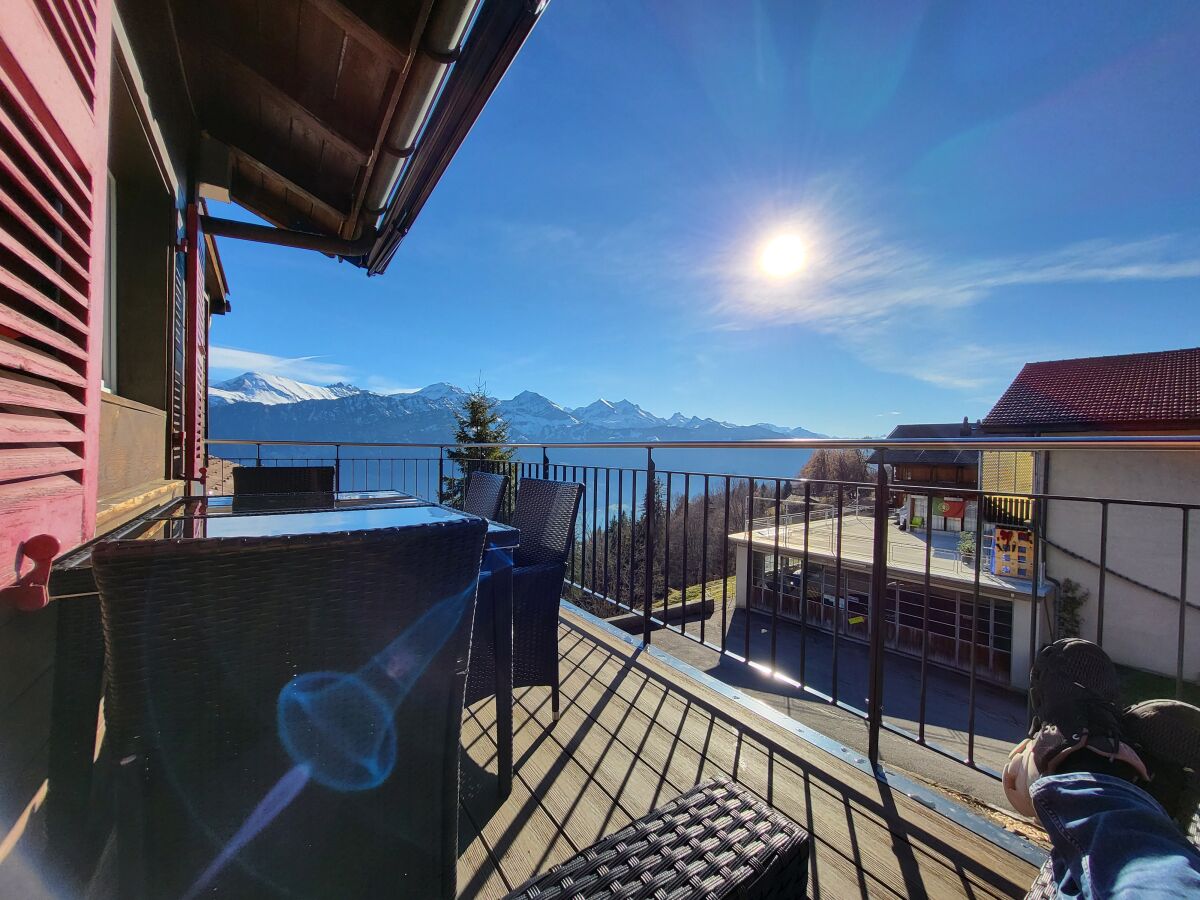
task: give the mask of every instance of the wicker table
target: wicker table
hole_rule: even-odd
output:
[[[50,580],[51,598],[59,603],[48,766],[48,792],[45,805],[47,837],[51,851],[71,867],[85,868],[103,824],[87,825],[96,805],[93,796],[93,751],[101,701],[104,649],[97,592],[91,569],[91,553],[98,544],[109,541],[306,534],[413,525],[462,517],[462,512],[391,490],[329,494],[262,495],[236,498],[223,496],[182,498],[151,511],[78,548],[57,562]],[[495,603],[496,691],[499,734],[499,787],[503,797],[512,790],[512,553],[519,543],[519,531],[498,523],[489,523],[482,569],[490,573],[489,590],[480,592],[480,602]]]

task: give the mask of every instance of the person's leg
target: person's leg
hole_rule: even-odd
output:
[[[1112,896],[1200,896],[1200,855],[1180,831],[1195,818],[1200,790],[1200,709],[1177,701],[1149,701],[1121,713],[1117,708],[1118,678],[1112,662],[1099,646],[1080,639],[1063,639],[1040,650],[1030,674],[1030,696],[1035,716],[1028,738],[1015,747],[1003,772],[1004,793],[1017,811],[1040,820],[1050,835],[1055,876],[1063,897],[1106,898]]]
[[[1190,844],[1156,800],[1131,782],[1116,776],[1081,771],[1040,777],[1028,789],[1039,818],[1052,840],[1055,878],[1063,898],[1181,897],[1200,896],[1200,851]]]

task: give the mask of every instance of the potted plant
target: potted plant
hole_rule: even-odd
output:
[[[965,531],[960,533],[958,541],[958,550],[961,560],[964,564],[973,565],[976,551],[975,537],[972,532]]]

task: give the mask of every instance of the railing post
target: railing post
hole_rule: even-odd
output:
[[[438,446],[438,479],[436,491],[436,502],[441,503],[444,496],[444,446]]]
[[[544,445],[542,448],[542,479],[549,479],[549,470],[550,464],[547,449]]]
[[[262,447],[261,443],[256,443],[256,467],[261,467],[262,461]]]
[[[644,615],[643,642],[648,646],[651,642],[651,614],[653,587],[653,578],[656,490],[655,468],[651,448],[647,446],[647,478],[644,521],[645,519],[644,588]]]
[[[335,443],[335,491],[340,491],[340,443]]]
[[[887,579],[888,480],[885,465],[885,450],[881,449],[877,456],[877,475],[875,492],[872,568],[872,584],[870,597],[869,642],[869,670],[868,725],[869,729],[868,756],[872,766],[879,766],[879,741],[883,710],[882,694],[883,680],[883,656],[885,629],[884,613]]]

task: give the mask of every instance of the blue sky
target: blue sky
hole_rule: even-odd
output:
[[[767,420],[847,436],[885,433],[896,423],[982,417],[1024,361],[1196,346],[1200,333],[1200,2],[867,3],[554,0],[384,275],[376,279],[312,253],[223,240],[219,247],[231,281],[233,314],[213,321],[213,380],[254,368],[321,383],[343,379],[383,391],[483,380],[498,397],[533,389],[567,406],[626,397],[663,416],[678,411],[746,423]],[[792,279],[771,280],[756,265],[763,242],[784,231],[803,237],[807,264]]]

